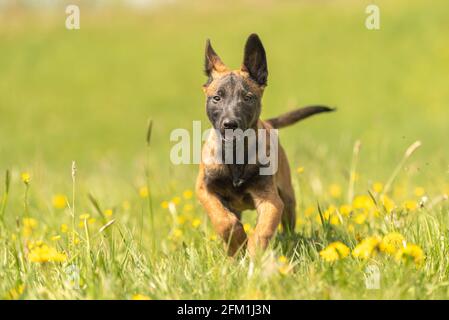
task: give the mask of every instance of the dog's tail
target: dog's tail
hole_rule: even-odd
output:
[[[337,109],[325,106],[318,105],[316,106],[309,106],[301,108],[288,112],[277,117],[266,120],[266,122],[270,124],[273,128],[277,129],[285,127],[318,113],[327,112],[331,112]]]

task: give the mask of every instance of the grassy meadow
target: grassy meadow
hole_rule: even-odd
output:
[[[104,7],[80,0],[81,30],[66,30],[64,5],[46,8],[17,6],[0,10],[0,299],[445,299],[449,297],[449,149],[446,144],[449,133],[449,65],[448,18],[449,4],[444,0],[429,2],[415,0],[375,1],[381,11],[381,30],[373,31],[365,29],[366,7],[371,1],[218,1],[175,1],[142,9],[126,7],[119,2]],[[193,191],[198,165],[173,165],[170,161],[170,132],[177,128],[191,129],[193,120],[201,120],[203,129],[208,128],[202,89],[204,44],[207,37],[226,64],[236,69],[241,65],[245,40],[250,33],[258,32],[267,52],[269,76],[263,103],[263,118],[271,117],[299,106],[319,103],[338,107],[337,113],[323,115],[282,130],[279,137],[289,157],[297,199],[297,223],[295,235],[278,234],[267,253],[253,261],[246,257],[228,259]],[[248,234],[255,228],[256,212],[246,212],[243,218]],[[380,284],[375,289],[365,285],[368,270],[375,270]],[[148,119],[152,120],[150,145],[146,140]]]

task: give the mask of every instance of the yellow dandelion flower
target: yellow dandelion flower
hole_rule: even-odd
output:
[[[339,241],[330,244],[324,249],[319,252],[321,258],[327,262],[332,262],[345,258],[349,255],[350,251],[350,250],[346,245]]]
[[[395,206],[395,204],[393,200],[387,196],[386,195],[382,195],[380,198],[380,200],[385,209],[388,213],[390,213],[394,210]]]
[[[13,288],[10,290],[9,291],[7,295],[6,294],[7,299],[12,300],[17,300],[21,297],[24,292],[25,288],[25,285],[23,284],[19,284],[17,288]]]
[[[86,220],[90,218],[90,214],[86,213],[82,214],[79,216],[80,221],[81,220]]]
[[[397,232],[393,232],[389,233],[383,237],[379,247],[381,251],[391,255],[395,254],[400,248],[404,247],[405,241],[405,239],[402,234],[401,234]]]
[[[382,192],[384,187],[382,183],[380,182],[375,182],[374,184],[373,182],[372,188],[374,192],[379,194],[380,193]]]
[[[181,198],[177,196],[175,197],[173,197],[171,201],[173,203],[176,205],[177,205],[181,202]]]
[[[414,190],[414,195],[417,197],[423,197],[425,194],[425,189],[422,187],[416,187]]]
[[[329,193],[331,197],[336,198],[340,198],[342,193],[342,189],[341,189],[340,185],[336,184],[331,184],[329,187]]]
[[[61,194],[56,194],[58,195],[54,195],[52,199],[52,204],[54,208],[58,209],[62,209],[66,208],[67,204],[67,198],[65,195]]]
[[[62,233],[67,233],[68,229],[68,225],[66,224],[61,224],[60,229]]]
[[[139,188],[139,196],[142,198],[147,198],[149,195],[149,191],[147,187],[145,186],[143,186]]]
[[[24,172],[22,173],[21,174],[21,179],[25,184],[29,184],[31,179],[31,177],[29,173],[28,172]]]
[[[279,263],[284,264],[288,263],[288,261],[287,257],[286,257],[283,255],[281,255],[278,259]]]
[[[305,216],[308,217],[312,216],[313,215],[315,211],[315,207],[311,206],[307,207],[304,213]]]
[[[406,246],[399,249],[396,254],[396,260],[399,262],[406,262],[411,261],[415,263],[415,264],[419,266],[420,265],[424,262],[424,254],[422,249],[418,246],[414,244],[407,244]]]
[[[96,222],[96,218],[89,218],[87,221],[89,225],[91,225],[95,223]]]
[[[375,237],[369,237],[363,240],[353,249],[352,254],[354,257],[362,259],[368,259],[376,254],[380,243],[380,239],[378,237],[374,236]]]
[[[305,222],[301,217],[297,217],[296,221],[296,225],[299,226],[301,226],[305,224]]]
[[[113,215],[113,211],[112,209],[108,209],[104,211],[104,215],[108,217],[111,217]]]
[[[244,231],[248,233],[251,229],[251,225],[248,223],[246,223],[243,225]]]
[[[339,210],[342,215],[348,217],[352,211],[352,207],[351,206],[346,204],[347,205],[342,205]]]
[[[349,224],[347,228],[348,232],[350,233],[354,233],[355,229],[355,228],[353,224]]]
[[[132,300],[151,300],[151,298],[145,295],[141,294],[135,294],[132,296]]]
[[[167,209],[169,206],[169,202],[167,201],[163,201],[161,202],[161,206],[163,209]]]
[[[329,221],[331,225],[339,225],[340,223],[340,217],[339,219],[338,215],[334,214],[330,217],[330,220]]]
[[[186,221],[186,217],[182,215],[178,216],[176,218],[176,223],[180,225],[183,225]]]
[[[358,225],[364,224],[367,219],[367,216],[365,212],[361,212],[363,213],[358,213],[354,215],[353,220],[356,224],[360,224]]]
[[[217,239],[217,236],[215,234],[211,234],[209,237],[209,240],[214,241],[218,240]]]
[[[417,209],[418,208],[418,204],[417,201],[411,200],[406,200],[403,204],[403,206],[406,210],[411,211],[413,211]]]
[[[194,219],[192,222],[192,227],[194,228],[198,228],[201,224],[202,223],[200,219]]]
[[[48,245],[44,244],[42,245],[31,249],[28,255],[28,259],[32,262],[38,263],[53,262],[64,262],[67,258],[65,254],[63,253],[58,252],[55,248],[47,246]]]
[[[57,241],[61,239],[61,236],[59,235],[55,235],[51,237],[51,241]]]
[[[38,221],[36,219],[32,218],[22,218],[23,226],[28,228],[35,229],[37,227],[38,223]]]
[[[286,265],[282,265],[278,267],[278,269],[279,273],[283,275],[287,275],[292,270],[292,266],[288,264],[284,264]]]
[[[193,207],[194,208],[192,204],[185,204],[183,207],[182,211],[188,213],[186,212],[190,212],[193,211]]]
[[[173,239],[178,239],[182,237],[183,235],[183,231],[181,229],[177,228],[173,230],[171,237]]]
[[[185,190],[183,193],[183,195],[184,199],[188,199],[187,200],[192,198],[193,194],[194,193],[190,190]]]
[[[301,166],[297,168],[296,171],[298,174],[302,174],[304,171],[304,167]]]
[[[359,195],[354,198],[352,206],[356,209],[371,209],[375,208],[375,204],[370,196],[366,195]]]

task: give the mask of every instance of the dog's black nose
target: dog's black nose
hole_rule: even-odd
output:
[[[225,119],[222,125],[224,129],[230,129],[234,130],[238,128],[239,125],[237,121],[232,119]]]

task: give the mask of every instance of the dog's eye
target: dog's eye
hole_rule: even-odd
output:
[[[221,99],[222,98],[218,95],[214,95],[216,96],[213,96],[213,100],[216,102],[220,101]]]
[[[253,100],[254,96],[251,94],[246,94],[244,97],[244,101],[247,102],[251,102]]]

